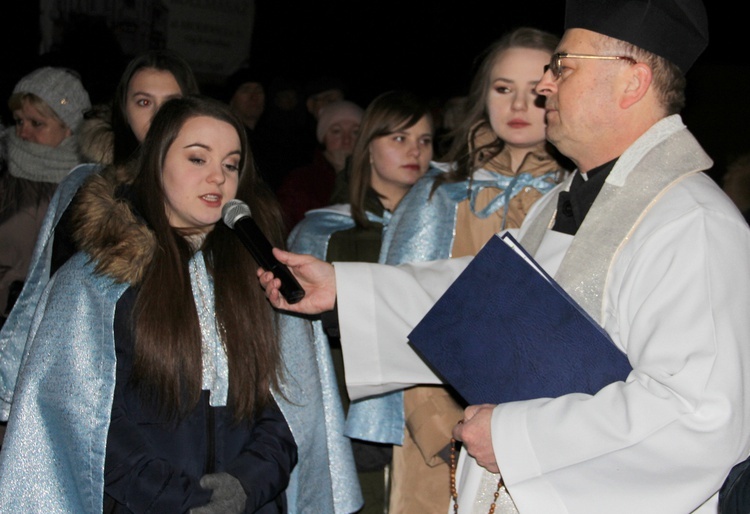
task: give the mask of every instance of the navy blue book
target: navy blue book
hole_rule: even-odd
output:
[[[494,404],[538,398],[552,398],[575,392],[594,394],[608,384],[625,379],[632,369],[626,356],[613,343],[607,334],[525,251],[511,235],[493,236],[409,335],[410,344],[442,380],[458,392],[468,404],[490,403]]]

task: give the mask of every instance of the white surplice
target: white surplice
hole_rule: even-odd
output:
[[[616,345],[627,354],[634,370],[625,382],[612,383],[593,396],[581,394],[504,404],[495,407],[491,426],[495,455],[509,492],[521,513],[659,513],[716,512],[716,494],[731,466],[749,454],[750,443],[750,229],[732,203],[706,174],[693,174],[666,190],[644,211],[638,224],[619,248],[607,274],[602,301],[602,324]],[[339,315],[349,392],[356,398],[419,383],[440,382],[408,346],[406,336],[468,262],[467,258],[396,267],[336,262]],[[471,512],[478,497],[488,489],[480,487],[484,471],[463,451],[458,474],[460,512]],[[548,231],[535,257],[553,276],[572,237]],[[541,201],[556,201],[554,192]],[[665,155],[665,165],[678,156]],[[542,209],[536,206],[527,221]]]

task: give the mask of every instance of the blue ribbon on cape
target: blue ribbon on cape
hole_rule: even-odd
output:
[[[433,166],[412,188],[392,215],[382,220],[368,212],[369,220],[385,224],[379,262],[384,264],[395,265],[408,262],[421,262],[450,258],[454,237],[458,203],[469,198],[473,213],[484,219],[502,207],[507,211],[511,198],[526,187],[532,187],[546,194],[554,185],[555,171],[539,177],[524,173],[511,177],[487,171],[494,178],[443,184],[430,195],[436,177],[446,171]],[[403,445],[404,424],[403,392],[399,391],[355,401],[350,404],[344,432],[349,437],[367,441]],[[332,233],[354,227],[354,223],[347,209],[340,208],[336,210],[324,209],[308,212],[305,218],[293,231],[289,238],[288,245],[291,251],[311,254],[324,260]],[[475,208],[478,192],[487,187],[497,188],[503,191],[478,213]],[[320,322],[314,322],[315,340],[328,341]]]
[[[468,195],[472,213],[479,218],[485,219],[500,208],[504,208],[502,230],[505,227],[510,200],[524,188],[531,187],[544,194],[556,186],[554,179],[557,172],[549,172],[543,175],[535,177],[529,173],[520,173],[514,176],[507,176],[492,171],[484,170],[484,172],[489,174],[494,178],[473,180],[468,187]],[[475,205],[480,191],[488,187],[504,190],[478,212]],[[467,198],[466,189],[450,188],[447,192],[454,201],[459,202]]]

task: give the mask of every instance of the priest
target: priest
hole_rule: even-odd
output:
[[[750,230],[738,210],[705,173],[713,163],[678,115],[685,102],[685,75],[708,44],[707,17],[701,0],[567,0],[564,35],[536,89],[546,99],[547,139],[577,165],[571,177],[533,207],[518,234],[522,245],[607,332],[615,346],[626,355],[633,369],[625,380],[613,382],[592,395],[579,393],[493,405],[471,405],[453,433],[464,444],[456,472],[454,505],[459,513],[513,512],[530,513],[717,513],[718,491],[731,468],[750,454]],[[340,307],[338,317],[350,393],[366,395],[438,380],[407,344],[407,335],[467,263],[459,260],[393,267],[364,264],[334,263],[333,267],[307,257],[279,252],[280,259],[289,265],[308,291],[305,303],[290,306],[278,295],[277,282],[270,273],[258,272],[270,301],[278,308],[313,313]],[[496,351],[503,334],[487,341],[488,351]],[[514,373],[513,368],[497,369],[497,373]]]

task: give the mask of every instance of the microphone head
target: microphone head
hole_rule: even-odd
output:
[[[233,229],[236,221],[242,218],[251,216],[251,211],[248,205],[238,199],[232,199],[225,204],[222,209],[222,217],[224,222],[228,227]]]

